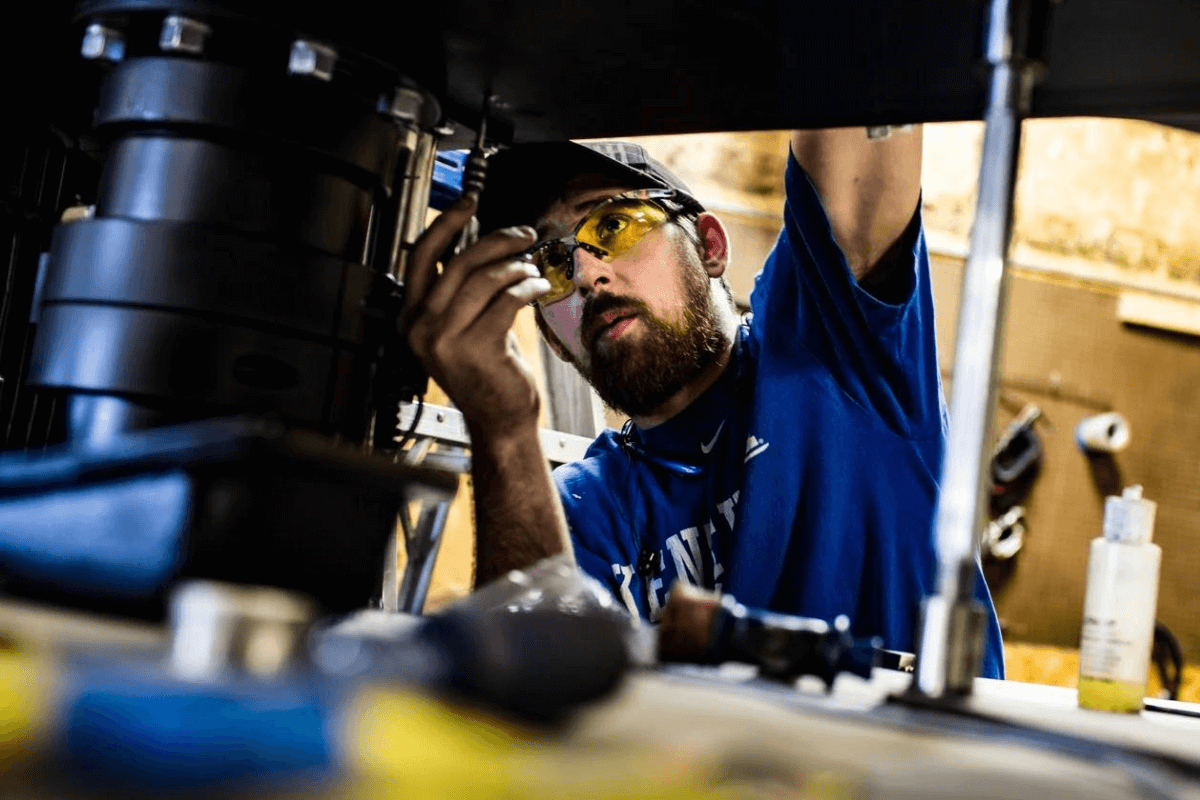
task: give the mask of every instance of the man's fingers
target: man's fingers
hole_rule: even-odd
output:
[[[439,329],[449,335],[455,335],[470,326],[480,314],[504,292],[516,290],[518,286],[535,278],[538,286],[548,290],[549,282],[541,278],[535,266],[521,261],[509,261],[500,264],[478,269],[471,273],[463,283],[444,312],[439,315]],[[434,314],[435,303],[431,299],[425,308],[428,313]],[[441,281],[433,291],[441,291]],[[521,290],[522,295],[531,289]]]
[[[547,294],[551,289],[551,285],[546,279],[538,277],[523,280],[498,293],[495,299],[478,317],[466,334],[483,341],[506,336],[514,322],[516,315],[522,307]]]
[[[442,212],[426,230],[416,242],[410,255],[405,276],[405,308],[406,312],[423,299],[436,275],[436,265],[439,255],[445,251],[469,222],[476,209],[474,200],[465,196]]]
[[[429,290],[425,298],[426,308],[434,313],[444,313],[450,305],[458,302],[457,295],[464,283],[476,269],[500,260],[509,259],[532,246],[536,241],[536,233],[531,227],[503,229],[490,234],[446,264],[441,275]]]

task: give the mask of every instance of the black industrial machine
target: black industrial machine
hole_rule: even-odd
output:
[[[395,323],[405,251],[423,228],[438,137],[449,129],[437,98],[412,76],[429,72],[438,90],[442,57],[412,47],[409,72],[337,40],[327,28],[250,4],[99,2],[45,5],[39,25],[6,31],[9,69],[28,71],[28,81],[11,82],[3,156],[7,181],[4,216],[8,260],[0,340],[3,442],[9,452],[0,461],[0,569],[7,591],[151,617],[161,614],[166,590],[181,576],[203,577],[300,589],[337,612],[362,606],[378,593],[384,551],[402,500],[453,493],[455,476],[394,465],[399,404],[425,382],[405,357]]]

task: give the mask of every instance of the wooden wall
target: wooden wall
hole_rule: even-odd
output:
[[[1164,550],[1157,616],[1177,634],[1190,661],[1200,661],[1200,602],[1195,587],[1200,555],[1200,340],[1121,324],[1116,315],[1117,289],[1016,269],[1010,299],[998,432],[1026,401],[1040,405],[1047,420],[1037,425],[1045,448],[1044,467],[1026,505],[1029,524],[1025,546],[1007,569],[988,569],[1007,639],[1069,647],[1078,645],[1089,540],[1101,533],[1104,499],[1097,485],[1143,484],[1146,496],[1158,503],[1155,540]],[[1081,418],[1109,409],[1123,413],[1131,423],[1132,443],[1108,465],[1098,463],[1095,470],[1074,443],[1074,427]],[[962,266],[958,259],[934,258],[933,269],[943,373],[949,386]]]

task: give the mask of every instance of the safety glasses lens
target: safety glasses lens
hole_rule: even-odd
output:
[[[543,307],[571,295],[574,288],[572,281],[574,250],[581,246],[607,264],[624,254],[645,236],[668,221],[671,217],[664,209],[643,199],[616,199],[603,203],[582,220],[572,239],[547,242],[535,249],[532,255],[533,262],[552,285],[552,291],[538,301]]]
[[[630,200],[605,203],[586,217],[575,236],[579,242],[604,252],[599,257],[608,262],[624,254],[646,235],[666,222],[668,218],[667,212],[657,206],[644,201]]]

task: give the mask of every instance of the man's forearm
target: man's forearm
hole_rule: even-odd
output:
[[[476,586],[480,586],[515,569],[527,567],[540,560],[563,552],[572,553],[561,503],[545,457],[541,450],[536,429],[514,435],[510,433],[504,437],[484,436],[472,431],[472,474],[476,515]]]
[[[791,152],[812,179],[825,205],[828,218],[855,278],[861,280],[873,269],[906,229],[916,209],[920,193],[922,130],[918,125],[912,131],[896,133],[884,140],[870,140],[864,127],[792,132]]]

